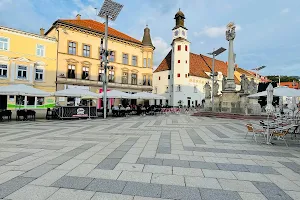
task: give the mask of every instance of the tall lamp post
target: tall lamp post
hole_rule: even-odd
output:
[[[226,49],[222,47],[220,47],[220,48],[216,50],[214,49],[213,48],[213,52],[209,53],[208,54],[213,56],[212,61],[212,75],[211,73],[212,79],[212,113],[214,110],[214,93],[213,95],[214,91],[214,77],[216,76],[214,68],[215,68],[215,57],[224,52],[225,50],[226,52]]]
[[[107,85],[107,72],[108,58],[109,53],[107,49],[108,49],[108,20],[115,21],[120,12],[123,7],[124,6],[111,0],[105,0],[98,15],[100,17],[105,18],[105,46],[103,50],[102,46],[103,48],[103,40],[101,37],[101,42],[100,47],[101,49],[100,54],[102,58],[102,60],[100,57],[100,64],[102,67],[102,62],[104,62],[104,67],[103,86],[103,110],[104,118],[106,118],[107,112]]]

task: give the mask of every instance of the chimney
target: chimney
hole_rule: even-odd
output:
[[[80,20],[81,19],[81,15],[79,14],[77,14],[76,17],[77,20]]]
[[[40,35],[42,36],[46,35],[44,33],[45,29],[44,28],[40,28]]]
[[[228,65],[228,61],[226,61],[226,65]]]

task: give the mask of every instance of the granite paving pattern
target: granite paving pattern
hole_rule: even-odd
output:
[[[64,121],[40,120],[33,122],[1,122],[0,137],[0,198],[5,200],[26,199],[52,200],[61,199],[100,200],[108,199],[137,200],[163,199],[194,200],[250,200],[258,199],[287,200],[300,198],[300,143],[294,140],[288,149],[282,141],[275,141],[276,145],[271,146],[257,143],[250,137],[244,138],[246,131],[244,126],[248,121],[194,117],[184,114],[175,115],[139,116],[133,116],[122,118]]]

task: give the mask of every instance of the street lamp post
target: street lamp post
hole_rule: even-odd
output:
[[[103,60],[100,60],[100,64],[102,67],[102,62],[104,62],[104,67],[103,86],[103,112],[104,118],[106,118],[107,112],[107,86],[107,72],[108,58],[109,53],[107,49],[108,49],[108,20],[115,21],[118,15],[123,7],[124,6],[111,0],[105,0],[98,15],[100,17],[105,18],[105,45],[104,49],[102,48],[103,44],[103,40],[101,38],[101,52],[100,50],[101,57],[104,53]]]
[[[226,49],[222,47],[220,47],[220,48],[216,50],[214,49],[213,48],[213,52],[209,53],[208,54],[213,56],[212,61],[212,75],[211,73],[212,79],[212,113],[214,110],[214,77],[216,76],[215,71],[215,57],[224,52],[225,50],[226,52]]]

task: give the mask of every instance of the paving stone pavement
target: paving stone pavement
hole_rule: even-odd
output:
[[[33,122],[8,122],[1,123],[0,136],[0,199],[9,200],[55,200],[62,199],[95,200],[108,200],[115,199],[129,200],[172,199],[195,200],[261,200],[265,199],[280,200],[300,199],[300,143],[296,141],[289,141],[290,147],[286,148],[282,141],[275,141],[276,145],[270,146],[257,143],[249,136],[245,139],[246,130],[244,125],[250,121],[243,121],[189,116],[185,115],[135,116],[123,118],[117,118],[86,120],[62,121],[41,120]]]

